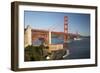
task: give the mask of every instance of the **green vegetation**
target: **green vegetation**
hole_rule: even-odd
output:
[[[31,45],[26,47],[24,51],[24,57],[25,61],[35,61],[46,60],[46,56],[48,55],[48,51],[49,47],[46,45],[46,41],[45,40],[41,38],[40,40],[42,41],[41,45],[37,46],[35,46]]]
[[[46,58],[45,58],[48,54],[48,47],[43,46],[43,45],[38,46],[34,46],[30,45],[32,46],[27,46],[25,49],[25,54],[24,58],[25,56],[25,61],[35,61],[46,60]]]

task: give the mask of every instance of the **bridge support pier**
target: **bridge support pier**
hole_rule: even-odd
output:
[[[49,44],[51,44],[51,31],[49,31]]]

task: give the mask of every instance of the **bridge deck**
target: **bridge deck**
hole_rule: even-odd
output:
[[[48,33],[50,31],[46,30],[36,29],[32,29],[32,32],[38,32],[42,34],[44,33]],[[60,34],[66,35],[66,33],[62,32],[51,31],[52,34],[57,34],[62,35]],[[37,34],[39,33],[34,33]]]

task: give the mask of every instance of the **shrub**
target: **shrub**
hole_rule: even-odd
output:
[[[25,49],[25,54],[24,58],[25,56],[25,61],[36,61],[45,60],[45,54],[46,56],[48,51],[44,49],[48,49],[48,47],[46,47],[43,45],[38,46],[34,46],[30,45],[32,46],[27,46]]]

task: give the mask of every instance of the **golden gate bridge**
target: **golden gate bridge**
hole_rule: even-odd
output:
[[[42,38],[47,41],[49,48],[50,51],[54,51],[66,48],[66,44],[65,46],[67,40],[68,40],[69,35],[68,30],[68,16],[64,16],[64,22],[63,31],[59,32],[61,31],[55,31],[57,28],[58,26],[61,30],[60,26],[61,28],[61,26],[57,24],[55,25],[50,26],[47,30],[43,29],[45,30],[41,29],[39,29],[31,28],[29,25],[25,30],[25,35],[24,33],[25,37],[25,47],[29,45],[33,45],[31,44],[36,40],[40,38]],[[61,44],[52,44],[51,41],[52,37],[51,39],[52,34],[58,35],[59,36],[63,35],[63,39],[65,41]],[[73,34],[74,37],[77,37],[76,34]]]

